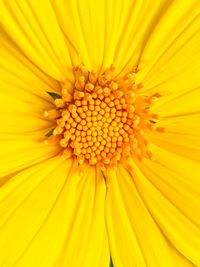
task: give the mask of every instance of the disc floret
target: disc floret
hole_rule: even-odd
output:
[[[149,144],[144,131],[151,130],[157,130],[162,131],[164,130],[154,125],[158,118],[157,114],[151,114],[149,111],[150,107],[155,100],[160,97],[157,93],[148,97],[142,96],[138,96],[138,91],[142,86],[142,84],[136,84],[135,81],[136,70],[135,69],[124,76],[120,78],[113,78],[114,70],[114,66],[112,66],[99,76],[96,71],[88,72],[84,66],[78,66],[74,68],[75,80],[73,85],[63,81],[61,93],[54,101],[56,108],[45,112],[45,116],[55,120],[56,125],[52,132],[52,135],[48,138],[48,142],[57,142],[63,148],[62,155],[64,158],[69,154],[77,159],[80,165],[87,163],[91,165],[98,165],[103,170],[109,167],[116,167],[121,160],[128,160],[133,157],[135,157],[141,160],[143,157],[152,158],[152,155],[149,149]]]

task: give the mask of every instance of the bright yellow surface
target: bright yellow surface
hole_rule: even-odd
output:
[[[0,5],[0,143],[0,267],[107,267],[112,256],[114,267],[189,267],[200,266],[200,98],[200,1],[196,0],[135,0],[63,0],[25,1],[1,0]],[[61,149],[56,146],[43,144],[44,136],[52,126],[51,122],[42,116],[44,110],[51,109],[53,101],[45,91],[59,91],[59,82],[65,76],[69,81],[73,81],[72,66],[83,63],[88,70],[96,68],[99,72],[105,70],[113,61],[117,64],[116,76],[123,75],[138,63],[139,71],[136,80],[145,84],[140,94],[147,95],[157,92],[162,96],[152,110],[161,116],[158,125],[167,129],[167,133],[151,133],[148,137],[151,142],[151,150],[155,159],[140,161],[133,159],[130,169],[126,170],[122,164],[115,173],[111,171],[108,176],[109,187],[107,187],[100,171],[85,165],[83,177],[79,177],[76,163],[71,159],[64,161],[57,155]]]

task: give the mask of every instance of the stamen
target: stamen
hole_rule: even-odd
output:
[[[134,158],[141,160],[145,157],[149,159],[153,159],[153,155],[149,149],[149,143],[145,133],[149,131],[165,132],[164,128],[155,125],[159,119],[158,115],[150,112],[150,107],[161,95],[156,93],[148,97],[147,96],[137,95],[139,90],[144,85],[140,84],[135,84],[136,69],[117,80],[113,78],[113,73],[115,69],[113,65],[102,74],[98,76],[96,71],[88,72],[83,65],[74,67],[75,80],[74,85],[69,85],[66,79],[62,79],[61,84],[62,88],[60,97],[54,99],[55,109],[43,112],[45,117],[55,120],[56,124],[51,136],[44,143],[51,144],[57,142],[63,149],[62,156],[63,160],[71,156],[75,157],[80,166],[86,163],[97,167],[104,172],[109,168],[116,169],[119,162],[125,164]]]

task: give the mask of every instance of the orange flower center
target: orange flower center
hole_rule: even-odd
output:
[[[113,76],[114,67],[112,66],[103,74],[99,76],[94,72],[88,72],[83,66],[79,66],[74,69],[75,75],[75,83],[72,85],[66,82],[62,83],[62,89],[60,97],[55,99],[56,109],[46,111],[44,115],[55,120],[57,124],[47,142],[58,142],[63,149],[62,157],[65,157],[70,151],[70,155],[76,157],[80,166],[86,162],[91,165],[99,165],[103,171],[109,167],[116,167],[121,160],[127,161],[130,157],[135,156],[140,159],[144,157],[152,158],[152,155],[148,147],[148,141],[145,135],[145,130],[152,130],[163,131],[163,129],[153,126],[158,118],[157,114],[151,114],[149,111],[150,106],[159,95],[155,94],[149,97],[137,96],[137,91],[141,88],[141,84],[136,85],[134,81],[135,75],[134,70],[121,78],[115,79],[111,76]]]

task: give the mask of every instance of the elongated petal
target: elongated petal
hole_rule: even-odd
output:
[[[168,245],[159,228],[154,221],[139,194],[137,191],[131,176],[123,167],[120,167],[119,171],[112,177],[110,186],[108,190],[106,202],[106,213],[108,232],[111,249],[111,253],[114,265],[115,267],[130,266],[175,266],[169,250]]]
[[[159,114],[161,118],[156,126],[165,127],[166,131],[165,133],[159,133],[153,132],[149,133],[149,138],[152,142],[165,149],[194,160],[198,162],[200,161],[200,157],[199,153],[200,147],[200,107],[199,103],[200,93],[200,89],[196,87],[196,89],[183,93],[179,96],[173,97],[167,101],[164,101],[157,105],[154,111]]]
[[[58,153],[59,149],[52,145],[47,147],[44,143],[45,135],[52,126],[52,123],[43,117],[44,110],[51,108],[52,106],[51,102],[49,102],[50,98],[44,90],[48,90],[48,83],[44,82],[41,77],[39,77],[21,64],[14,65],[12,60],[7,62],[0,59],[2,66],[0,69],[0,84],[1,88],[0,93],[1,102],[0,109],[1,116],[0,117],[0,164],[1,168],[0,173],[0,177],[8,175],[26,167],[51,157]]]
[[[51,1],[56,11],[58,20],[65,34],[67,43],[74,57],[74,62],[77,62],[79,57],[89,69],[94,68],[100,68],[104,69],[114,62],[116,63],[118,73],[125,68],[131,68],[138,63],[139,57],[147,38],[150,33],[152,28],[158,19],[167,7],[171,1],[134,1],[129,0],[121,1],[94,1],[69,1],[60,0],[56,1]]]
[[[74,62],[77,62],[80,56],[80,59],[90,70],[94,68],[100,68],[104,57],[105,35],[105,30],[106,26],[105,15],[106,3],[103,1],[96,1],[98,2],[90,1],[65,1],[60,0],[56,1],[52,1],[52,6],[53,4],[59,22],[65,35],[68,45],[73,53]],[[113,62],[111,60],[110,64]]]
[[[173,93],[181,93],[185,91],[191,90],[199,86],[200,48],[199,50],[200,34],[199,28],[200,26],[200,18],[199,14],[200,6],[200,1],[171,1],[171,4],[155,26],[147,42],[141,57],[141,62],[145,62],[142,70],[139,75],[144,83],[146,91],[159,91],[164,94]]]
[[[200,216],[199,209],[200,211],[199,172],[199,165],[192,161],[186,160],[181,157],[165,151],[154,148],[153,151],[156,158],[157,158],[158,164],[154,164],[151,162],[145,164],[138,163],[139,168],[134,164],[135,182],[136,186],[139,192],[150,212],[164,234],[170,242],[181,254],[195,265],[199,266],[200,260],[199,254],[200,246],[200,231],[199,222]],[[147,164],[148,167],[144,166]]]
[[[199,164],[191,160],[182,158],[182,157],[155,146],[152,146],[152,150],[155,156],[155,161],[149,162],[150,161],[145,162],[146,168],[143,169],[143,171],[147,177],[149,177],[151,181],[169,201],[174,204],[174,206],[184,214],[195,224],[200,228],[200,184],[199,175],[200,169]]]
[[[58,83],[54,79],[47,75],[42,71],[28,58],[24,54],[20,49],[12,40],[5,30],[0,26],[0,47],[1,51],[0,64],[0,81],[15,86],[22,91],[26,91],[30,92],[34,95],[46,99],[45,91],[51,90],[56,92],[58,89]]]
[[[179,119],[179,117],[186,115],[185,116],[199,113],[200,111],[199,101],[198,100],[200,96],[200,86],[198,85],[197,87],[193,88],[192,86],[188,86],[188,91],[184,91],[177,93],[171,94],[171,96],[164,98],[161,97],[157,104],[154,108],[154,111],[158,113],[164,119],[169,119],[177,117],[177,119]],[[185,127],[189,132],[190,128],[191,127]],[[178,127],[177,131],[180,130],[179,124]],[[200,82],[200,78],[198,78],[199,80]],[[169,122],[167,122],[166,127],[168,123]],[[170,125],[170,120],[169,123]]]
[[[54,78],[61,79],[63,75],[70,77],[71,60],[70,59],[67,47],[64,40],[62,33],[57,22],[56,17],[51,5],[50,1],[45,0],[39,3],[34,1],[15,2],[11,1],[1,1],[0,5],[1,13],[1,24],[6,33],[11,38],[13,43],[35,64],[43,71]]]
[[[73,160],[63,161],[57,157],[22,172],[16,176],[1,188],[0,195],[0,212],[1,216],[0,223],[0,246],[1,250],[0,261],[0,266],[31,266],[60,266],[108,266],[109,262],[109,253],[104,220],[104,210],[105,188],[104,184],[96,178],[94,169],[87,170],[84,176],[80,177],[72,164]]]
[[[196,267],[196,265],[195,265],[190,261],[186,258],[171,245],[170,246],[170,251],[173,258],[174,264],[175,266],[188,267]]]

